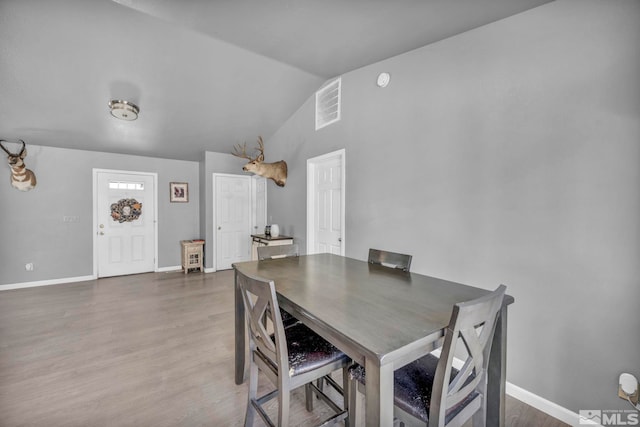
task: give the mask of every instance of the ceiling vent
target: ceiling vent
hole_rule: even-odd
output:
[[[341,78],[337,78],[326,85],[316,92],[316,121],[315,129],[318,130],[341,119]]]

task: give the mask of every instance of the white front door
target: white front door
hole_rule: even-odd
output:
[[[236,175],[214,174],[214,206],[215,217],[214,221],[216,257],[216,270],[230,269],[234,262],[247,261],[251,259],[251,241],[250,237],[251,231],[251,176]]]
[[[345,183],[344,166],[345,150],[334,152],[308,160],[307,165],[308,190],[307,249],[307,254],[320,253],[331,253],[341,255],[345,254],[344,229],[344,220],[345,216],[344,205],[344,187]]]
[[[156,224],[155,187],[156,175],[143,173],[94,170],[94,181],[96,185],[96,209],[95,213],[96,235],[95,255],[97,259],[97,277],[104,277],[156,271]]]

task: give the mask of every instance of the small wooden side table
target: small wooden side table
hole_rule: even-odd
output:
[[[182,267],[186,275],[190,269],[198,269],[203,273],[203,250],[204,240],[181,240],[182,254]]]

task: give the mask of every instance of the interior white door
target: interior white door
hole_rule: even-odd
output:
[[[234,262],[248,261],[251,257],[250,235],[251,231],[251,176],[214,174],[214,196],[216,256],[216,270],[230,269]]]
[[[155,217],[155,175],[109,171],[96,171],[96,203],[97,245],[97,276],[105,277],[155,271],[156,234]]]
[[[344,256],[344,149],[338,152],[308,160],[308,177],[310,185],[308,192],[309,215],[308,222],[309,235],[307,253],[332,253]]]

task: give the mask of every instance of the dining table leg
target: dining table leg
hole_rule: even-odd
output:
[[[235,320],[235,383],[239,385],[244,382],[245,374],[245,320],[244,305],[237,279],[237,272],[235,272],[234,283]]]
[[[487,426],[504,427],[505,423],[506,368],[507,322],[507,305],[505,304],[502,308],[498,317],[495,332],[492,343],[488,369],[487,400]]]
[[[365,392],[366,408],[366,426],[392,426],[394,415],[394,369],[393,364],[389,364],[380,366],[378,361],[372,361],[366,358],[365,362],[366,376]]]

